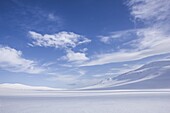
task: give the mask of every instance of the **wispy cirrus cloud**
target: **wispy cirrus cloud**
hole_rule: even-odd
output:
[[[35,61],[23,58],[22,56],[22,52],[17,50],[16,49],[5,46],[6,47],[0,46],[0,67],[1,69],[13,72],[22,72],[32,74],[37,74],[41,73],[45,71],[45,69],[39,66],[38,65]]]
[[[137,30],[138,29],[131,29],[129,30],[119,31],[113,32],[108,35],[102,35],[97,37],[99,37],[101,42],[108,44],[112,42],[112,40],[117,39],[122,39],[127,38],[125,39],[130,38],[131,38],[135,36],[136,36]]]
[[[8,2],[11,2],[12,6],[10,11],[9,11],[8,15],[10,18],[9,23],[16,23],[16,27],[22,29],[20,30],[25,30],[25,32],[31,30],[38,30],[40,32],[44,32],[53,33],[63,28],[64,24],[64,18],[63,20],[62,15],[58,15],[58,13],[54,10],[52,11],[46,10],[42,7],[38,5],[33,4],[29,4],[30,2],[31,1],[15,0],[11,0]]]
[[[153,24],[154,22],[158,23],[157,22],[161,23],[159,22],[164,22],[165,20],[169,21],[170,15],[169,11],[170,9],[170,1],[168,0],[163,0],[165,1],[159,0],[153,0],[155,1],[151,0],[129,0],[127,4],[128,5],[131,12],[130,13],[133,17],[133,18],[141,20],[139,21],[144,21],[146,23]]]
[[[54,34],[45,34],[43,35],[39,33],[33,31],[29,31],[29,33],[31,37],[33,40],[32,44],[36,46],[47,47],[63,48],[72,48],[76,47],[76,46],[81,44],[90,42],[91,40],[83,36],[72,32],[68,32],[64,31]]]
[[[127,37],[129,33],[135,33],[137,38],[128,43],[128,45],[134,47],[132,48],[123,48],[118,51],[110,53],[105,53],[93,56],[93,57],[90,61],[83,64],[80,66],[88,66],[101,65],[109,63],[118,62],[130,61],[137,60],[156,55],[170,53],[170,44],[169,46],[170,40],[170,36],[169,32],[170,28],[167,23],[170,23],[170,15],[169,11],[170,7],[169,8],[170,1],[166,0],[163,1],[159,0],[131,0],[127,4],[131,12],[130,13],[137,22],[137,24],[142,22],[144,27],[135,29],[118,32],[115,33],[108,36],[101,37],[101,41],[108,43],[111,39],[116,38],[121,38],[127,35]]]

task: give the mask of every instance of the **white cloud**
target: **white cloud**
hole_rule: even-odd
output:
[[[86,48],[84,48],[79,50],[82,52],[85,52],[89,50]]]
[[[129,3],[128,4],[131,11],[131,15],[136,19],[138,19],[142,21],[149,22],[156,22],[160,21],[159,22],[163,20],[169,19],[170,13],[169,14],[170,6],[169,8],[170,4],[170,1],[168,0],[129,0]]]
[[[70,64],[59,64],[60,66],[70,68],[74,66]],[[65,59],[65,55],[64,58],[63,57],[59,59],[59,60],[63,59],[62,60]]]
[[[22,72],[34,74],[37,74],[42,72],[45,71],[43,68],[38,67],[37,63],[34,61],[26,59],[22,57],[22,52],[20,51],[16,51],[18,50],[8,47],[4,47],[0,46],[0,68],[4,70],[7,70],[13,72]]]
[[[136,29],[136,36],[137,36],[135,40],[131,41],[131,43],[127,43],[130,45],[128,46],[134,46],[133,49],[129,48],[126,48],[116,52],[110,53],[105,53],[98,55],[92,57],[94,58],[90,60],[90,61],[80,65],[83,66],[90,66],[108,64],[106,63],[120,62],[138,60],[144,58],[152,56],[157,55],[168,53],[170,52],[170,35],[169,31],[170,29],[169,25],[170,21],[170,15],[169,11],[170,7],[170,1],[168,0],[163,0],[165,1],[159,0],[131,0],[128,5],[130,6],[131,11],[131,15],[136,19],[142,20],[144,24],[144,28]],[[101,39],[103,40],[101,41],[108,42],[110,38],[111,38],[126,36],[128,33],[127,31],[133,32],[133,30],[127,30],[123,32],[123,31],[115,33],[112,37],[112,35],[108,38]]]
[[[125,50],[121,52],[122,51],[111,53],[98,55],[94,56],[94,60],[92,60],[81,65],[82,66],[88,66],[101,65],[109,63],[118,62],[130,61],[137,60],[148,57],[161,54],[165,54],[170,52],[170,36],[168,39],[164,39],[160,37],[160,40],[156,41],[155,40],[153,41],[148,42],[146,40],[146,43],[144,38],[140,43],[138,43],[139,45],[137,49],[129,50]],[[147,46],[147,43],[149,43],[152,45],[148,46]],[[142,47],[142,51],[141,49]]]
[[[65,59],[70,62],[77,62],[86,61],[90,59],[85,55],[87,54],[80,52],[75,52],[71,50],[67,50],[67,52],[66,56],[64,56]]]
[[[110,36],[99,36],[101,42],[108,43],[111,38]]]
[[[48,20],[53,21],[61,22],[60,21],[62,20],[60,18],[52,13],[49,13],[48,16]]]
[[[70,48],[76,47],[76,46],[81,44],[90,42],[91,40],[81,35],[73,33],[74,32],[65,32],[65,31],[57,33],[58,34],[45,34],[43,35],[39,33],[37,33],[33,31],[29,31],[29,35],[30,34],[32,39],[34,39],[33,44],[33,45],[38,46],[50,47],[61,48],[65,48],[72,47]]]
[[[84,70],[78,70],[79,74],[81,75],[85,75],[86,73],[86,71]]]
[[[108,43],[114,39],[118,39],[122,38],[120,39],[124,38],[128,38],[136,34],[136,29],[132,29],[130,30],[118,31],[110,33],[110,34],[105,36],[101,35],[103,36],[98,36],[100,39],[100,41],[107,44]]]

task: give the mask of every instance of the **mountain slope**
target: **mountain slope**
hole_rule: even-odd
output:
[[[87,89],[143,89],[160,88],[170,88],[170,61],[168,60],[166,61],[158,61],[150,63],[147,64],[137,69],[120,75],[115,77],[109,78],[107,78],[101,81],[97,84],[93,86],[87,87]]]
[[[7,89],[11,90],[9,89],[14,90],[62,90],[60,89],[47,87],[41,86],[30,86],[22,84],[17,84],[19,83],[14,84],[8,83],[2,83],[4,84],[0,84],[0,89]]]

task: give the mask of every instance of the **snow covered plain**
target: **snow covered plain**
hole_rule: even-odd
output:
[[[14,90],[6,91],[6,89],[1,89],[0,92],[0,113],[169,113],[170,111],[170,90],[96,90],[76,91],[48,91],[26,90]]]

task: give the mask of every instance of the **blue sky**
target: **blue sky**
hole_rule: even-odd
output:
[[[169,28],[170,18],[169,8],[170,2],[167,0],[162,1],[160,0],[106,0],[75,0],[71,1],[67,0],[20,0],[6,0],[0,2],[0,79],[0,83],[18,83],[32,85],[67,88],[88,86],[86,85],[94,84],[107,77],[120,74],[137,68],[148,62],[156,60],[164,59],[169,56],[170,50],[170,39],[169,35],[170,27]]]

